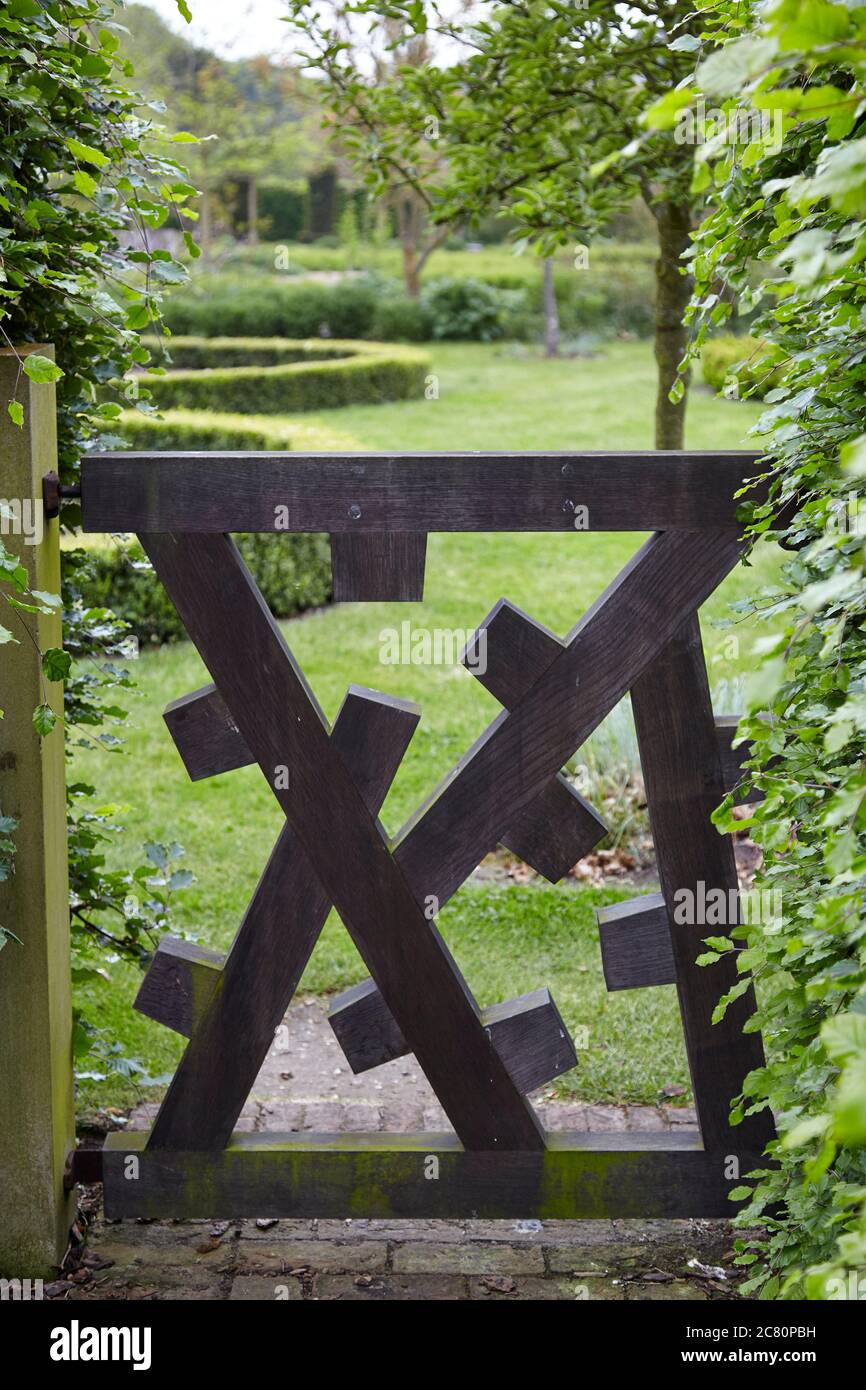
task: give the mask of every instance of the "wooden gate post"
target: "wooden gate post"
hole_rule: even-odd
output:
[[[46,1277],[63,1256],[71,1217],[71,1202],[63,1187],[64,1163],[75,1142],[71,1056],[71,998],[64,755],[62,725],[41,740],[32,724],[32,710],[45,699],[61,714],[62,685],[43,680],[39,652],[61,645],[61,618],[15,612],[4,603],[2,621],[20,641],[0,648],[0,814],[18,817],[15,874],[0,889],[0,922],[18,936],[0,952],[0,1276],[20,1279]],[[42,476],[56,467],[55,386],[30,383],[13,352],[0,350],[0,500],[37,506],[21,513],[29,534],[13,534],[8,518],[3,524],[5,545],[27,568],[32,589],[60,592],[59,521],[43,519]],[[14,426],[5,407],[14,394],[24,407],[24,429]],[[23,349],[53,356],[51,347]]]

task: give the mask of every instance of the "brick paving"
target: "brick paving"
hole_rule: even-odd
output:
[[[724,1222],[688,1221],[485,1221],[331,1220],[140,1222],[107,1223],[99,1214],[91,1225],[83,1264],[71,1280],[52,1286],[52,1295],[70,1299],[160,1299],[250,1301],[367,1300],[565,1300],[728,1299],[736,1296],[729,1226]],[[356,1078],[348,1068],[318,1000],[300,1000],[293,1006],[261,1072],[238,1127],[246,1131],[325,1131],[449,1130],[448,1122],[413,1058],[400,1059]],[[675,1107],[601,1106],[546,1098],[544,1092],[532,1098],[548,1128],[591,1130],[666,1130],[695,1122],[694,1111]],[[155,1107],[143,1104],[130,1116],[130,1128],[147,1128]]]

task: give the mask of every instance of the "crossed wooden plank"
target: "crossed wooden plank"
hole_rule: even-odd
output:
[[[355,781],[335,733],[333,737],[232,543],[225,536],[144,536],[142,541],[212,674],[244,741],[273,785],[274,768],[291,768],[290,787],[274,790],[317,882],[332,899],[368,964],[391,1013],[467,1148],[538,1148],[543,1142],[540,1126],[486,1036],[474,1002],[432,922],[419,907],[432,895],[442,904],[545,787],[611,708],[648,668],[738,559],[740,547],[736,531],[659,533],[649,540],[533,680],[516,691],[512,711],[499,716],[402,834],[393,853]],[[220,1142],[180,1120],[172,1089],[150,1142],[175,1147],[212,1147]],[[190,1044],[201,1070],[218,1076],[235,1004],[211,1028],[211,1053],[195,1033]],[[224,985],[205,1015],[201,1038],[221,998],[238,998],[244,991],[232,982],[232,951],[226,963]]]

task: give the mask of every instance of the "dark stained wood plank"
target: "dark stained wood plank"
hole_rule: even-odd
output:
[[[334,533],[330,539],[334,602],[423,601],[427,535],[422,532],[390,532],[359,534],[349,533]]]
[[[695,613],[679,627],[666,646],[632,686],[632,700],[661,887],[668,910],[681,1013],[698,1117],[705,1146],[713,1156],[760,1151],[774,1134],[772,1118],[765,1112],[747,1119],[735,1129],[728,1125],[729,1106],[748,1072],[764,1064],[761,1037],[741,1031],[756,1007],[751,990],[729,1007],[725,1020],[714,1025],[710,1018],[719,999],[738,979],[734,961],[727,955],[711,968],[696,965],[704,937],[725,931],[717,925],[678,925],[673,918],[677,893],[686,890],[698,897],[700,881],[708,893],[714,889],[736,894],[738,883],[731,836],[720,835],[711,822],[711,812],[723,800],[724,788],[699,624]]]
[[[671,945],[667,911],[662,894],[651,894],[629,901],[610,905],[597,910],[602,960],[606,987],[610,991],[676,983],[676,968]]]
[[[515,999],[490,1006],[481,1011],[484,1025],[515,1084],[524,1093],[531,1092],[576,1066],[578,1060],[574,1045],[551,994],[545,986]]]
[[[409,1053],[409,1047],[402,1032],[372,979],[366,979],[342,992],[330,1002],[328,1020],[353,1073],[360,1074]]]
[[[554,634],[505,599],[499,601],[477,630],[462,656],[465,665],[500,703],[510,710],[524,699],[534,684],[564,651],[564,645]],[[606,825],[568,779],[559,772],[509,827],[501,842],[550,882],[557,882],[608,833]]]
[[[454,1135],[412,1134],[372,1135],[236,1134],[230,1146],[218,1153],[176,1152],[147,1146],[147,1133],[109,1134],[102,1155],[105,1212],[108,1218],[178,1219],[293,1218],[395,1218],[572,1219],[730,1217],[739,1208],[727,1198],[737,1181],[726,1179],[722,1163],[703,1152],[695,1129],[680,1133],[550,1134],[546,1152],[466,1152]],[[743,1172],[759,1164],[758,1155],[743,1152]],[[129,1181],[129,1157],[138,1159],[138,1179]]]
[[[280,835],[219,976],[219,986],[202,1008],[192,1007],[197,1025],[154,1124],[151,1140],[153,1146],[215,1150],[226,1144],[303,972],[332,904],[294,831],[287,824]],[[357,780],[359,791],[374,814],[378,810],[419,720],[418,707],[359,687],[350,687],[331,736]]]
[[[340,750],[329,739],[327,725],[280,632],[230,538],[222,535],[143,535],[142,542],[250,750],[255,756],[307,855],[318,882],[327,891],[465,1147],[483,1149],[543,1149],[544,1139],[537,1117],[513,1083],[484,1030],[473,999],[434,924],[424,915],[424,896],[414,896],[375,817],[365,803]],[[290,769],[289,786],[282,785],[278,769]],[[222,1058],[213,1058],[213,1072],[218,1076]]]
[[[751,756],[751,746],[746,742],[736,748],[732,747],[740,720],[738,715],[715,716],[715,723],[721,767],[723,784],[726,792],[735,790],[734,805],[752,804],[764,799],[764,793],[752,786],[743,770],[742,764]]]
[[[166,708],[163,717],[191,780],[195,781],[251,764],[254,760],[216,687],[212,683],[172,701]]]
[[[557,774],[523,812],[518,815],[501,840],[505,847],[554,884],[565,876],[607,834],[607,825],[565,776]]]
[[[742,545],[737,532],[667,532],[650,538],[576,626],[560,654],[512,711],[500,714],[397,836],[395,856],[420,902],[432,894],[442,906],[488,852],[501,841],[515,819],[596,728],[692,612],[713,591],[738,560]]]
[[[149,968],[145,975],[133,1004],[137,1011],[183,1035],[189,1037],[209,1005],[219,981],[224,961],[222,954],[171,936],[165,936],[160,941]]]
[[[555,634],[505,599],[501,599],[477,628],[461,657],[462,662],[504,707],[510,709],[519,703],[534,683],[563,652],[563,644]]]
[[[574,531],[574,506],[587,507],[589,530],[715,529],[736,526],[736,493],[744,478],[757,475],[757,454],[744,452],[469,454],[350,455],[282,453],[146,453],[126,451],[89,455],[82,465],[82,510],[85,531],[206,532],[270,532],[279,529],[332,533],[466,531]]]
[[[535,1089],[578,1064],[575,1049],[549,990],[541,988],[516,999],[481,1010],[482,1022],[514,1082],[524,1094]],[[371,979],[351,988],[334,999],[329,1009],[329,1022],[354,1073],[359,1074],[410,1052],[408,1045],[385,1002]]]

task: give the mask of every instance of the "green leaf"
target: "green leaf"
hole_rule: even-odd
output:
[[[696,80],[701,92],[723,97],[734,96],[748,79],[768,67],[778,51],[778,40],[774,37],[764,37],[753,34],[723,45],[708,56],[697,68]]]
[[[187,0],[176,0],[178,11],[188,24],[192,21],[192,14],[187,3]]]
[[[32,590],[31,593],[33,598],[48,608],[59,609],[62,605],[62,600],[59,595],[47,591],[37,590]]]
[[[801,1122],[785,1134],[782,1140],[782,1147],[789,1150],[803,1146],[816,1138],[823,1137],[830,1123],[830,1116],[826,1114],[813,1116]]]
[[[849,1013],[835,1016],[825,1021],[821,1028],[821,1039],[830,1057],[836,1064],[840,1065],[861,1053],[866,1057],[866,1015],[855,1013]]]
[[[701,40],[695,35],[686,33],[679,36],[672,42],[668,45],[669,51],[689,53],[694,52],[701,47]]]
[[[51,359],[39,354],[28,354],[23,360],[23,370],[29,379],[38,384],[53,382],[59,379],[64,375],[61,369]]]
[[[646,110],[642,118],[644,123],[652,129],[659,130],[671,129],[675,125],[679,112],[691,106],[698,94],[697,90],[690,86],[669,91]]]
[[[98,185],[91,175],[84,170],[76,169],[73,174],[73,182],[78,192],[84,197],[93,198],[96,194],[98,190]]]
[[[104,168],[109,162],[109,158],[102,152],[74,138],[67,138],[66,145],[72,155],[77,159],[93,165],[98,168]]]
[[[8,413],[14,424],[19,427],[23,427],[24,417],[23,405],[17,401],[10,401],[7,406]]]
[[[45,736],[53,730],[57,723],[57,715],[48,703],[42,703],[33,711],[32,722],[39,736]]]
[[[43,654],[42,665],[46,678],[50,681],[62,681],[68,677],[71,666],[71,654],[59,648],[50,648]]]

